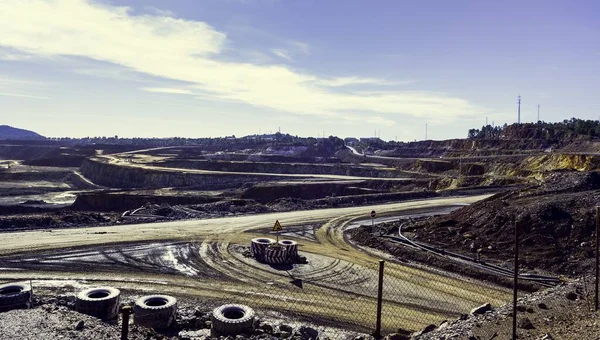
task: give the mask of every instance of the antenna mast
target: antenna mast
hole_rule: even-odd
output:
[[[519,94],[518,99],[518,122],[516,123],[520,124],[520,120],[521,114],[520,115],[521,101],[521,97]]]
[[[540,106],[538,103],[537,108],[537,121],[540,122]]]

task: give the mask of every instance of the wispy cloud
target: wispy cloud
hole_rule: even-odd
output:
[[[149,14],[155,15],[158,16],[171,17],[175,17],[176,13],[170,10],[161,9],[153,6],[144,6],[145,11]]]
[[[356,85],[383,85],[387,86],[396,85],[406,85],[415,83],[415,80],[391,81],[375,78],[370,78],[348,77],[338,77],[340,78],[323,79],[319,80],[319,84],[332,87],[338,87]]]
[[[189,95],[194,94],[194,92],[186,89],[174,88],[142,88],[142,90],[149,92],[161,93],[174,94],[185,94]]]
[[[49,99],[47,97],[36,93],[42,92],[42,93],[46,92],[48,86],[55,85],[53,82],[47,82],[22,78],[17,78],[5,76],[0,76],[0,96],[18,97],[22,98],[41,99]]]
[[[308,43],[301,42],[297,41],[288,41],[288,45],[289,45],[296,50],[305,55],[309,55],[310,53],[310,47]]]
[[[288,41],[285,43],[285,47],[271,49],[271,52],[277,56],[278,56],[289,61],[294,61],[294,56],[301,55],[305,55],[305,56],[310,54],[310,46],[306,43],[295,41]]]
[[[346,120],[345,112],[376,112],[378,116],[401,113],[416,116],[435,116],[439,119],[456,119],[457,114],[474,115],[482,111],[464,99],[436,93],[399,91],[395,89],[378,93],[341,93],[327,87],[346,86],[350,84],[364,85],[380,82],[368,78],[346,77],[333,79],[295,70],[282,65],[258,65],[249,63],[226,61],[221,57],[227,36],[206,23],[175,18],[157,14],[134,15],[130,8],[106,5],[84,0],[55,0],[51,2],[36,0],[0,0],[0,26],[3,32],[0,36],[0,46],[6,46],[34,56],[50,57],[61,56],[83,57],[114,64],[139,73],[190,84],[190,95],[195,95],[196,90],[210,96],[215,100],[233,101],[289,113],[334,116]],[[311,53],[309,44],[299,42],[290,42],[279,48],[290,58]]]
[[[6,76],[1,76],[0,74],[0,89],[3,87],[27,86],[45,86],[53,84],[51,83],[53,82],[48,82],[29,79],[22,78],[18,78]]]
[[[0,50],[0,60],[7,61],[28,61],[33,59],[33,56],[29,55],[30,54],[18,53],[13,53],[5,51]]]
[[[272,49],[271,52],[277,56],[278,56],[289,61],[293,61],[293,59],[291,56],[289,51],[282,49]]]
[[[41,99],[48,99],[48,97],[44,97],[32,95],[16,93],[0,92],[0,96],[20,97],[22,98]]]

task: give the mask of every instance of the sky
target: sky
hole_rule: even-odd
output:
[[[517,121],[517,95],[522,95],[521,122],[537,122],[537,105],[543,121],[561,121],[569,118],[600,119],[600,2],[595,0],[494,1],[462,0],[385,1],[263,0],[0,0],[0,124],[29,129],[50,137],[118,136],[123,137],[209,137],[281,132],[302,136],[379,136],[384,140],[415,141],[427,139],[466,138],[468,129],[490,124],[511,124]]]

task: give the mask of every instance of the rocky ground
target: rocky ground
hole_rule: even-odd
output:
[[[600,332],[600,315],[593,311],[592,279],[580,278],[553,288],[530,294],[522,294],[518,301],[517,313],[518,339],[546,340],[555,339],[597,339]],[[14,310],[0,313],[0,339],[116,339],[120,337],[122,324],[117,320],[106,322],[74,311],[74,295],[59,289],[51,291],[36,292],[33,308]],[[447,339],[472,340],[510,339],[512,332],[512,303],[495,309],[484,305],[457,319],[444,321],[439,326],[431,325],[419,332],[411,334],[407,333],[388,334],[385,339],[396,340],[408,339],[423,340],[443,340]],[[257,312],[253,333],[230,337],[226,339],[328,339],[371,339],[370,335],[294,321],[288,316],[273,312]],[[176,325],[169,330],[159,331],[138,326],[131,322],[129,329],[129,339],[212,339],[210,329],[212,304],[191,298],[180,298]],[[122,304],[133,304],[140,294],[125,291],[122,295]]]
[[[592,280],[581,278],[553,288],[522,296],[518,299],[517,310],[517,335],[518,339],[550,340],[555,339],[598,339],[600,332],[600,314],[593,311],[593,301]],[[444,322],[434,330],[415,337],[420,340],[438,340],[446,339],[469,340],[510,339],[512,335],[512,304],[508,304],[496,309],[489,309],[483,308],[469,315],[465,315],[458,320]]]
[[[29,339],[33,340],[78,339],[117,339],[121,337],[122,320],[105,321],[74,311],[75,295],[60,289],[50,291],[46,289],[44,292],[36,292],[32,309],[17,309],[0,313],[0,339]],[[215,302],[207,302],[192,298],[179,298],[176,324],[169,329],[159,331],[135,325],[133,316],[130,321],[128,339],[169,339],[194,340],[220,338],[211,335],[211,317]],[[257,311],[252,334],[243,334],[236,337],[219,337],[223,339],[317,339],[366,339],[368,335],[336,328],[318,326],[293,320],[288,316],[274,312]],[[140,295],[134,292],[121,292],[121,305],[133,305]]]

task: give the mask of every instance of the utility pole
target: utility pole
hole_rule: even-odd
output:
[[[521,101],[521,97],[519,94],[518,99],[518,122],[516,123],[520,124],[520,115]]]
[[[538,103],[537,108],[537,121],[540,122],[540,106]]]

